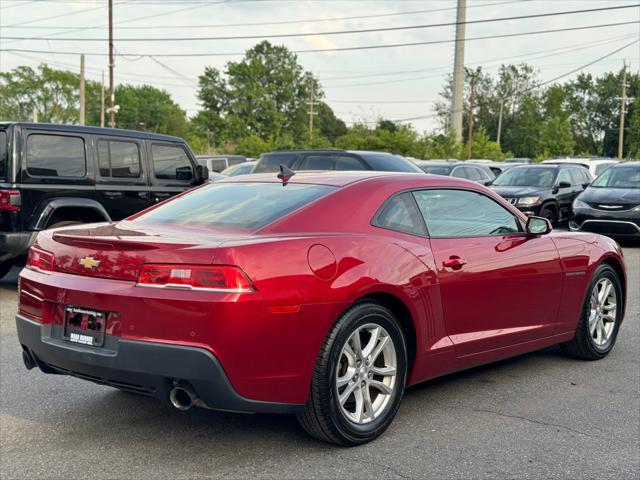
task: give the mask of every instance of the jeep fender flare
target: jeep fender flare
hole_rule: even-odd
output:
[[[78,208],[90,210],[102,217],[106,221],[110,223],[111,219],[104,207],[100,203],[95,200],[75,197],[77,198],[55,198],[48,201],[39,207],[29,226],[29,230],[39,231],[44,229],[55,211],[61,208]]]

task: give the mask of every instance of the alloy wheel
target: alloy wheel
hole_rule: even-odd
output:
[[[616,316],[617,310],[617,297],[616,290],[610,279],[603,278],[595,284],[591,293],[590,302],[589,319],[588,323],[589,327],[589,332],[594,343],[597,347],[602,348],[606,346],[609,342],[615,329]]]
[[[350,336],[341,351],[337,368],[335,385],[339,407],[343,415],[350,421],[360,425],[369,423],[382,415],[388,407],[392,396],[397,386],[396,378],[397,372],[397,355],[393,341],[388,332],[380,325],[370,323],[358,327]]]

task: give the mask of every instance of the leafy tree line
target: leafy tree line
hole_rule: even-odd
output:
[[[268,150],[296,148],[340,148],[390,151],[418,158],[467,158],[465,142],[458,143],[447,126],[451,93],[451,77],[446,80],[435,109],[442,127],[437,132],[419,133],[410,125],[380,119],[373,125],[362,122],[348,127],[325,102],[321,83],[300,65],[296,56],[285,47],[273,45],[265,41],[248,50],[240,61],[227,63],[223,70],[207,66],[199,78],[197,94],[201,108],[193,118],[189,118],[166,91],[151,86],[117,85],[115,95],[120,109],[116,116],[117,127],[150,131],[185,137],[197,153],[214,152],[237,153],[255,157]],[[616,156],[617,148],[622,72],[609,72],[599,77],[583,74],[568,82],[543,85],[536,70],[526,64],[502,66],[495,76],[481,70],[477,73],[473,125],[472,157],[501,160],[507,156],[523,156],[537,158],[566,155],[593,155]],[[40,65],[37,69],[22,66],[0,74],[0,119],[30,120],[35,110],[41,122],[78,123],[79,79],[77,74]],[[640,156],[640,77],[636,73],[627,76],[629,97],[636,97],[628,106],[625,124],[624,156],[636,157]],[[86,81],[86,124],[100,125],[100,83]],[[313,99],[315,113],[313,135],[309,129],[309,102]],[[469,119],[469,106],[466,100],[464,108],[464,132]],[[468,81],[464,98],[470,98]],[[497,142],[500,122],[500,143]]]

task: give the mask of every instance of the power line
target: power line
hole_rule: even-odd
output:
[[[591,25],[576,27],[571,27],[504,34],[467,38],[466,41],[473,41],[505,38],[572,31],[594,29],[635,24],[640,24],[638,20],[631,21]],[[315,49],[292,50],[293,53],[312,53],[339,52],[363,50],[406,47],[430,45],[449,43],[456,42],[452,39],[438,40],[418,42],[411,42],[392,44],[385,44],[343,47],[338,47]],[[157,58],[162,57],[206,57],[229,56],[244,56],[246,52],[211,52],[189,53],[184,52],[180,53],[148,53],[144,54],[134,53],[121,53],[118,55],[125,55],[133,57],[140,57],[153,56]],[[67,55],[77,55],[81,52],[63,51],[51,51],[28,49],[22,49],[2,48],[0,51],[31,53],[41,53]],[[84,53],[88,56],[105,56],[105,53]]]
[[[190,29],[199,28],[215,28],[260,26],[294,24],[307,23],[313,23],[329,21],[338,21],[377,18],[396,16],[415,15],[426,13],[432,13],[446,11],[455,10],[454,6],[445,8],[384,13],[380,14],[353,16],[290,20],[266,22],[258,22],[219,24],[195,25],[177,25],[175,24],[165,25],[123,26],[114,28],[116,30],[137,30],[177,28],[186,28]],[[30,26],[20,27],[7,26],[2,28],[41,29],[49,29],[56,30],[73,28],[68,26],[50,26]],[[527,2],[532,0],[511,0],[472,6],[467,8],[495,6],[507,4]],[[91,29],[103,29],[107,27],[94,27]]]
[[[560,79],[582,70],[618,53],[636,43],[640,42],[640,38],[635,40],[620,47],[598,58],[579,67],[545,81],[537,84],[527,89],[520,92],[520,94],[528,92],[554,82]],[[433,118],[439,116],[437,113],[428,115],[392,120],[395,122],[403,122],[416,120]]]
[[[574,48],[569,46],[558,49],[544,50],[527,54],[494,58],[492,59],[485,59],[470,63],[467,65],[481,65],[485,66],[498,65],[504,60],[510,60],[523,57],[532,57],[530,61],[583,50],[593,47],[606,45],[631,38],[637,38],[636,34],[630,34],[612,40],[595,42],[591,44],[580,44]],[[386,80],[335,85],[325,85],[325,87],[336,88],[343,88],[367,86],[388,84],[419,80],[440,76],[440,73],[432,74],[428,75],[423,75],[406,78],[390,80]],[[423,69],[427,72],[434,72],[441,70],[449,69],[450,65],[435,67],[432,69]],[[538,55],[543,53],[547,53],[544,55]]]
[[[633,5],[621,5],[610,7],[604,7],[556,12],[550,12],[535,14],[473,20],[458,22],[450,22],[416,25],[373,28],[354,30],[338,30],[322,32],[306,32],[274,34],[206,37],[166,37],[144,38],[119,38],[117,42],[161,42],[235,40],[243,40],[273,38],[296,38],[322,35],[323,36],[372,33],[423,29],[463,25],[467,25],[539,18],[617,10],[633,8],[639,8],[640,4]],[[64,38],[48,38],[52,41],[95,42],[104,42],[104,38],[62,37]],[[37,37],[3,36],[0,40],[47,40],[47,38]]]

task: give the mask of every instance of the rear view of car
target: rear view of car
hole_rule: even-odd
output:
[[[640,161],[617,163],[606,170],[573,202],[572,219],[569,225],[572,231],[586,231],[604,234],[609,236],[621,238],[640,238]]]

